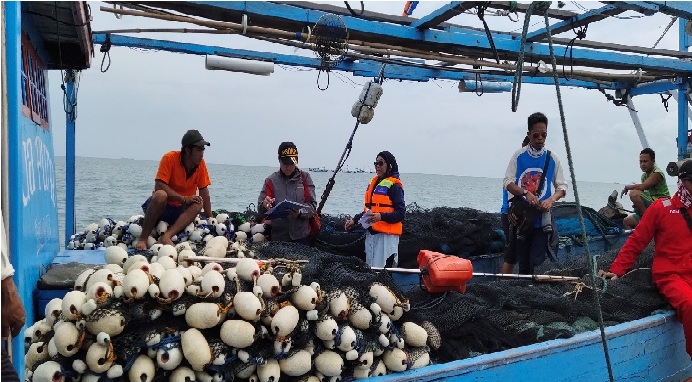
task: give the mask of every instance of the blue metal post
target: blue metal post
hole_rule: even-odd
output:
[[[687,153],[688,133],[688,86],[686,81],[683,81],[678,87],[678,134],[678,161],[684,158],[689,154]],[[688,20],[679,17],[679,51],[687,52],[690,43],[690,39],[686,32],[686,25]]]
[[[13,143],[8,145],[9,155],[9,162],[16,162],[20,156],[19,138],[18,128],[19,124],[21,93],[20,81],[21,75],[21,2],[8,2],[4,4],[5,33],[3,37],[5,41],[5,55],[7,90],[8,141]],[[11,263],[15,269],[15,281],[20,297],[30,296],[33,286],[29,287],[19,281],[26,269],[25,262],[20,256],[17,249],[22,233],[19,229],[12,229],[20,226],[20,216],[22,212],[21,194],[14,193],[9,191],[9,214],[7,224]],[[24,371],[23,362],[24,354],[23,329],[21,334],[12,341],[12,358],[20,379],[23,380]],[[10,182],[16,181],[15,165],[10,163]]]
[[[69,70],[65,75],[67,104],[66,117],[66,192],[65,207],[65,244],[66,248],[72,234],[74,234],[76,229],[75,222],[75,192],[76,176],[75,159],[76,155],[75,132],[75,121],[76,117],[74,109],[75,99],[75,71]]]

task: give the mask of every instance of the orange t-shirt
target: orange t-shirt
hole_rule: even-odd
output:
[[[157,174],[155,179],[162,181],[182,196],[191,196],[196,195],[198,189],[206,188],[211,184],[206,165],[203,159],[195,172],[187,179],[186,172],[181,160],[181,151],[171,151],[163,155],[160,162]],[[168,204],[176,206],[183,205],[179,202],[175,202],[169,201]]]

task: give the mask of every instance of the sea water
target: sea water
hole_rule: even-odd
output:
[[[133,215],[142,214],[141,204],[151,195],[154,185],[154,178],[158,168],[158,161],[76,157],[76,191],[75,216],[77,232],[83,232],[88,223],[97,223],[101,218],[109,217],[115,220],[125,220]],[[416,203],[419,207],[430,208],[442,206],[453,207],[467,207],[489,212],[499,212],[501,202],[502,174],[492,178],[411,173],[401,172],[401,179],[404,186],[406,204]],[[242,212],[249,208],[254,210],[265,178],[272,172],[277,171],[278,167],[207,164],[212,183],[209,187],[213,210],[222,209],[234,212]],[[335,183],[321,212],[332,215],[352,215],[362,210],[364,192],[373,173],[343,173],[336,174]],[[597,210],[606,204],[608,195],[614,190],[620,191],[624,186],[613,183],[601,183],[578,181],[577,186],[581,204]],[[56,157],[56,174],[58,189],[60,242],[64,237],[65,187],[65,157]],[[316,187],[316,198],[320,201],[332,172],[310,173]],[[572,183],[568,180],[570,190],[564,201],[575,201]],[[623,201],[624,208],[629,208],[631,203]]]

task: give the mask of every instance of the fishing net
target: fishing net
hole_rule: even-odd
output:
[[[315,53],[322,63],[323,68],[328,70],[337,65],[342,61],[347,51],[348,47],[347,41],[348,37],[348,33],[346,25],[340,16],[332,14],[324,14],[318,20],[313,28],[314,40],[314,48]]]
[[[598,293],[602,315],[607,326],[645,317],[669,306],[651,282],[650,270],[654,248],[648,247],[638,259],[633,271],[612,283],[590,277],[594,268],[586,256],[576,256],[561,264],[547,262],[536,268],[536,274],[543,274],[578,277],[579,281],[539,283],[530,280],[482,278],[477,276],[468,284],[466,293],[454,292],[431,294],[415,286],[405,291],[387,271],[375,271],[362,261],[364,229],[343,232],[344,216],[325,216],[318,246],[313,248],[294,243],[268,242],[250,244],[257,258],[271,261],[263,263],[262,271],[270,270],[277,280],[300,276],[300,286],[318,282],[322,294],[315,309],[323,315],[330,310],[330,302],[346,295],[352,311],[369,309],[375,300],[370,294],[373,285],[387,287],[394,299],[394,306],[405,311],[400,319],[392,319],[389,336],[394,341],[401,336],[401,322],[416,322],[428,332],[427,346],[408,350],[409,363],[429,352],[432,363],[442,363],[559,338],[567,338],[581,332],[597,328],[600,313],[594,297]],[[218,297],[185,294],[173,303],[147,297],[141,300],[110,299],[84,318],[88,327],[107,324],[111,316],[123,327],[122,332],[111,337],[117,361],[127,371],[139,355],[160,349],[169,350],[180,347],[180,333],[188,329],[184,315],[177,314],[197,302],[215,303],[225,313],[231,306],[231,299],[239,290],[252,291],[253,283],[226,279],[223,293]],[[404,231],[400,244],[400,258],[414,267],[418,251],[424,249],[469,257],[488,255],[497,247],[501,253],[504,243],[498,215],[465,208],[443,208],[423,209],[414,204],[408,206]],[[214,361],[205,370],[223,380],[234,380],[234,375],[271,358],[279,360],[293,355],[301,349],[313,346],[315,354],[328,351],[327,345],[315,338],[316,327],[322,318],[312,322],[303,313],[290,336],[292,348],[276,353],[274,338],[256,335],[254,344],[242,350],[248,358],[239,362],[238,354],[220,340],[219,326],[201,330],[208,342]],[[384,316],[374,317],[368,329],[353,329],[357,353],[382,350],[379,327]],[[289,280],[279,295],[264,298],[261,318],[271,316],[288,303],[298,286]],[[601,235],[613,233],[612,225],[593,210],[584,209],[585,216]],[[606,270],[617,254],[615,250],[599,255],[597,268]],[[577,208],[566,204],[554,211],[558,220],[573,217]],[[236,226],[246,221],[257,221],[254,211],[232,214]],[[358,360],[345,361],[343,376],[347,378],[357,371]],[[347,320],[336,315],[339,327],[335,340],[339,342]],[[159,370],[153,380],[168,380],[170,372]],[[221,263],[223,270],[233,266],[228,263]],[[261,320],[252,324],[258,330]],[[142,252],[147,258],[151,260],[151,253]]]
[[[416,258],[420,250],[425,249],[466,258],[502,252],[504,247],[504,235],[500,228],[500,214],[484,212],[469,208],[438,207],[430,209],[425,209],[412,202],[407,208],[399,248],[399,266],[405,268],[417,268]],[[323,228],[317,242],[317,248],[333,253],[365,259],[364,244],[366,230],[359,225],[348,232],[344,232],[344,221],[351,216],[340,215],[334,216],[325,214],[322,216]]]
[[[605,283],[597,277],[596,290],[590,280],[591,266],[585,256],[556,268],[554,263],[545,264],[537,269],[535,273],[581,277],[581,282],[564,282],[534,283],[530,281],[504,280],[489,280],[469,284],[466,294],[456,293],[430,294],[417,287],[407,293],[413,308],[401,320],[429,321],[436,327],[442,337],[442,346],[431,354],[437,362],[446,362],[553,339],[570,337],[577,333],[597,328],[598,308],[594,300],[594,293],[600,293],[600,303],[606,325],[611,325],[645,317],[658,310],[669,308],[668,304],[651,283],[650,268],[653,257],[653,248],[647,248],[639,258],[632,272],[614,282]],[[598,258],[599,267],[606,269],[617,255],[617,251],[608,251]]]
[[[302,283],[308,285],[313,282],[317,282],[327,291],[337,288],[355,287],[361,295],[367,295],[367,289],[371,284],[376,282],[386,285],[401,300],[405,300],[405,293],[387,272],[375,272],[365,263],[356,257],[352,256],[343,256],[326,252],[299,244],[278,242],[266,242],[252,248],[261,259],[272,259],[281,258],[291,260],[310,260],[305,264],[301,265]]]

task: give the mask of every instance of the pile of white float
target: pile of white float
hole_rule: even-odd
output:
[[[73,234],[67,243],[66,250],[91,250],[118,245],[125,249],[133,248],[142,232],[143,215],[133,215],[129,219],[117,222],[109,218],[103,218],[97,223],[89,223],[82,232]],[[244,222],[234,226],[231,216],[226,213],[221,213],[214,217],[203,219],[200,215],[180,233],[172,236],[171,240],[175,243],[189,242],[196,245],[203,245],[213,237],[222,236],[228,239],[240,242],[259,243],[265,240],[264,234],[265,230],[265,224],[254,224],[250,222]],[[155,244],[160,235],[167,231],[169,225],[164,221],[160,221],[148,236],[148,248]]]
[[[46,305],[45,318],[26,329],[28,348],[25,358],[27,380],[35,382],[72,380],[97,381],[105,379],[144,382],[167,379],[174,382],[240,380],[276,382],[281,378],[306,381],[337,381],[347,377],[362,378],[423,367],[430,363],[429,346],[440,347],[428,341],[436,337],[434,328],[428,325],[397,321],[408,308],[408,301],[400,301],[385,284],[373,283],[363,298],[351,287],[339,289],[316,284],[302,285],[301,262],[278,259],[260,261],[252,258],[225,258],[227,254],[245,251],[221,235],[208,240],[202,257],[198,256],[187,242],[174,246],[157,244],[152,247],[150,260],[141,255],[130,255],[118,245],[104,249],[105,267],[85,271],[76,280],[74,290],[67,293],[63,299],[54,299]],[[117,348],[120,335],[134,344],[125,357]],[[144,305],[148,306],[135,321],[128,307]],[[172,320],[182,322],[181,327],[163,332],[159,329]],[[306,333],[310,335],[309,341],[293,341]],[[266,344],[265,349],[259,349],[259,344]]]

